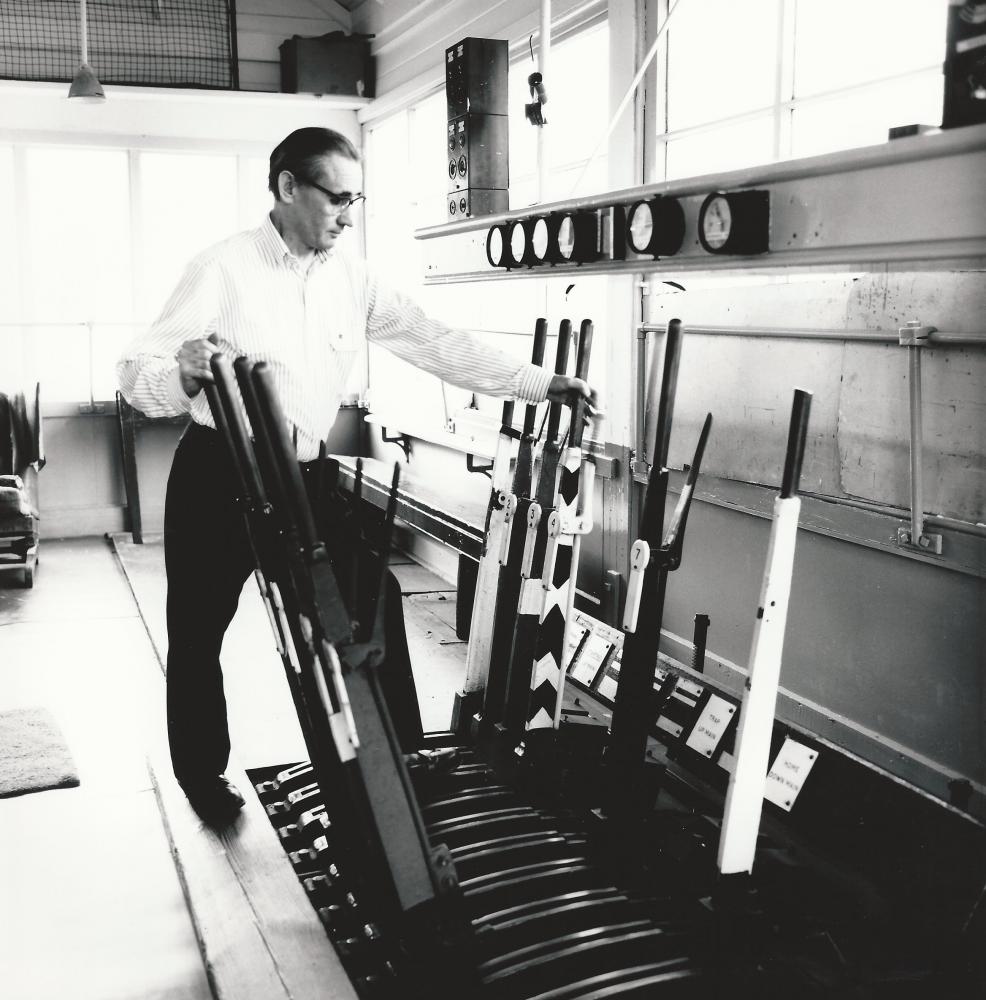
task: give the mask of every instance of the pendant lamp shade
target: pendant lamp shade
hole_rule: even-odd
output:
[[[80,37],[81,63],[72,81],[68,96],[85,102],[94,103],[104,100],[105,96],[103,89],[88,61],[86,0],[80,0]]]
[[[105,95],[102,87],[93,70],[87,62],[83,62],[77,70],[70,87],[69,98],[78,98],[94,102],[105,100]]]

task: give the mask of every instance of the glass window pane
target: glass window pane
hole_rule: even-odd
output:
[[[26,352],[32,358],[46,401],[86,401],[90,394],[90,371],[88,322],[109,322],[129,318],[132,306],[132,288],[129,177],[126,151],[40,146],[24,149],[26,189],[23,193],[28,230],[22,236],[23,262],[24,319],[33,324],[25,329],[30,342]]]
[[[266,214],[270,212],[273,202],[273,196],[268,188],[269,156],[247,155],[239,157],[239,200],[240,204],[239,229],[255,228],[261,224]]]
[[[92,393],[95,400],[113,400],[118,387],[115,366],[125,348],[145,327],[128,323],[117,324],[99,324],[94,326],[92,334]]]
[[[84,324],[32,327],[28,330],[37,360],[43,402],[75,402],[88,401],[90,394],[89,330]]]
[[[368,136],[364,184],[367,195],[365,214],[367,254],[374,267],[386,275],[394,287],[410,291],[420,283],[422,271],[418,247],[413,237],[415,218],[411,189],[414,185],[394,181],[394,164],[407,165],[409,158],[409,113],[402,112],[374,125]],[[444,129],[433,137],[438,151],[443,151]],[[442,172],[446,168],[442,152]],[[419,173],[415,171],[415,179],[420,180]],[[444,190],[440,194],[444,205]]]
[[[882,143],[887,141],[889,127],[917,123],[937,125],[940,121],[943,98],[943,78],[939,69],[907,79],[835,98],[823,99],[797,105],[793,113],[792,130],[792,155],[798,158],[832,151]]]
[[[32,330],[12,322],[0,320],[0,387],[0,392],[12,392],[23,389],[26,385],[33,383],[36,379],[36,367],[33,362],[32,341]]]
[[[14,179],[13,147],[6,145],[0,145],[0,219],[5,220],[5,238],[0,241],[0,323],[18,318],[20,312],[19,291],[16,252],[19,243],[16,225]]]
[[[605,134],[609,123],[609,39],[608,22],[598,25],[563,40],[552,46],[548,80],[544,80],[548,100],[543,109],[549,168],[546,189],[540,201],[559,200],[572,196],[574,184],[581,174],[584,164]],[[511,67],[509,79],[510,209],[522,208],[537,202],[537,154],[538,128],[528,122],[522,112],[524,105],[532,101],[527,79],[536,66],[529,56]],[[579,185],[577,195],[584,195],[606,190],[608,185],[605,145]]]
[[[410,197],[414,229],[446,223],[446,194],[448,189],[447,158],[447,103],[444,89],[418,103],[411,112],[410,145],[410,171],[411,181],[405,194]],[[393,177],[392,167],[389,175]]]
[[[775,91],[776,61],[775,57],[777,4],[773,2],[754,5],[727,0],[680,0],[668,29],[668,129],[673,131],[737,115],[773,104]]]
[[[138,315],[148,320],[155,317],[178,280],[188,261],[199,252],[238,230],[237,163],[234,155],[142,151],[138,155],[139,182],[138,217],[141,237],[137,251],[139,258],[137,302]]]
[[[19,243],[16,225],[14,181],[13,147],[0,144],[0,218],[7,220],[7,238],[0,241],[0,391],[20,389],[27,383],[26,334],[16,322],[22,316],[16,252]]]
[[[21,235],[25,249],[25,318],[46,322],[128,319],[131,309],[132,284],[131,273],[128,164],[126,151],[43,146],[25,150],[27,189],[25,193],[28,231]]]
[[[550,162],[556,167],[587,159],[603,135],[609,122],[609,88],[608,84],[609,44],[608,24],[603,24],[564,40],[551,48],[549,78],[545,83],[548,100],[544,107],[551,150]],[[533,126],[527,125],[532,132],[537,132]]]
[[[768,115],[669,141],[667,151],[667,179],[677,179],[736,169],[756,164],[770,162],[773,158],[773,118]]]
[[[795,97],[801,97],[929,67],[940,68],[945,52],[945,22],[948,0],[912,0],[906,3],[894,0],[798,0],[795,25]],[[940,123],[940,113],[930,124]]]

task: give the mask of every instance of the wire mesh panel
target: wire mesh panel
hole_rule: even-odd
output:
[[[238,86],[236,66],[235,0],[87,0],[88,60],[101,83],[234,89]],[[71,81],[80,62],[80,0],[1,0],[0,5],[0,78],[22,80]]]

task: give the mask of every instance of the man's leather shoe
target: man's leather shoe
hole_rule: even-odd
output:
[[[210,826],[219,827],[227,825],[233,821],[244,805],[243,797],[236,787],[223,774],[209,778],[181,783],[190,804],[201,819]]]

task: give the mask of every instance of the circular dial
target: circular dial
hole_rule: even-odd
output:
[[[645,201],[639,201],[632,207],[628,221],[628,240],[633,250],[638,253],[646,253],[654,234],[654,219],[651,204]]]
[[[504,262],[504,253],[505,247],[502,227],[498,226],[494,226],[489,230],[486,243],[486,249],[487,257],[491,265],[495,267],[503,266]]]
[[[527,246],[527,234],[523,222],[518,221],[513,224],[510,235],[510,253],[515,263],[520,264],[524,258]]]
[[[540,218],[535,221],[532,231],[531,240],[533,254],[537,261],[541,262],[545,261],[548,252],[549,240],[549,232],[547,218]]]
[[[565,215],[559,224],[557,240],[559,257],[565,261],[571,261],[575,248],[575,228],[574,217],[571,215]]]
[[[732,230],[732,213],[728,198],[724,195],[715,195],[706,201],[701,213],[700,228],[706,244],[713,250],[721,249],[727,242]]]
[[[633,203],[627,216],[626,237],[629,247],[638,254],[649,254],[655,257],[675,255],[680,249],[684,238],[685,226],[684,212],[680,201],[673,197],[660,195]]]

